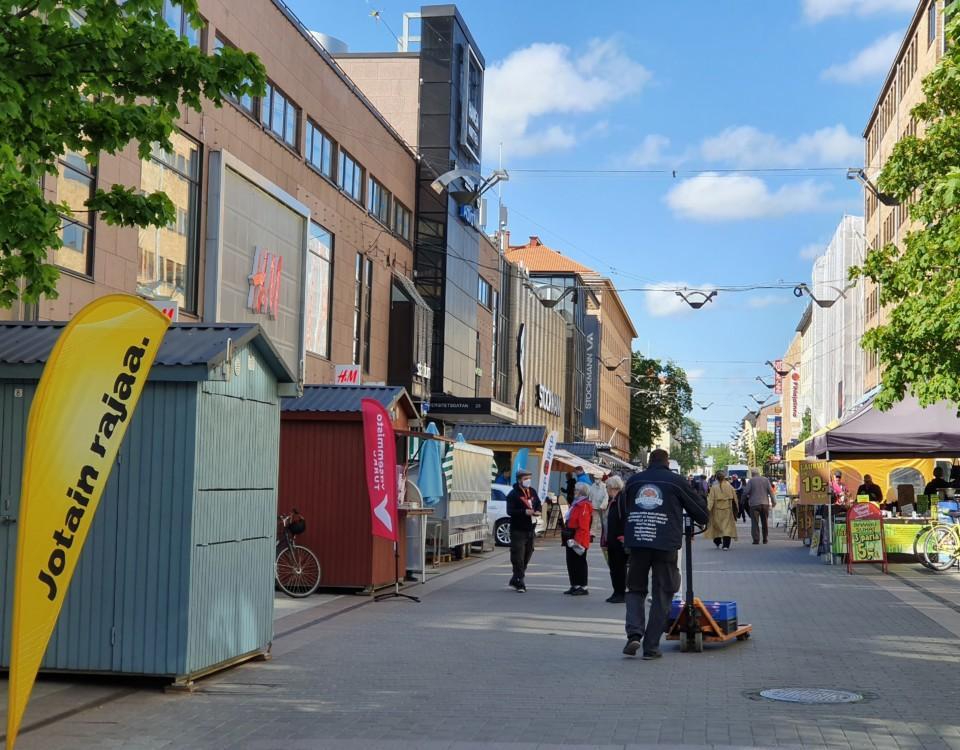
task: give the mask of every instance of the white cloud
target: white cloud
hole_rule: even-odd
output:
[[[701,145],[701,154],[706,160],[729,163],[738,168],[802,167],[811,166],[843,166],[852,162],[857,164],[862,160],[863,148],[862,140],[848,132],[845,126],[839,124],[831,127],[826,127],[809,134],[804,134],[792,141],[784,141],[772,134],[766,133],[752,126],[741,126],[728,128],[717,135],[705,139]]]
[[[651,134],[644,137],[640,145],[627,156],[627,162],[631,165],[637,167],[649,167],[662,163],[665,158],[665,150],[670,146],[670,139],[664,136],[656,134]]]
[[[651,77],[649,71],[626,55],[615,40],[593,39],[583,54],[576,56],[568,46],[554,43],[537,43],[515,51],[485,70],[484,142],[493,149],[502,141],[505,152],[515,156],[527,156],[572,148],[580,137],[572,122],[557,122],[558,116],[592,113],[640,90]],[[538,127],[538,119],[548,117],[554,124]]]
[[[826,252],[826,248],[825,244],[819,243],[812,243],[805,246],[800,250],[799,257],[804,260],[813,260]]]
[[[901,42],[901,34],[894,33],[876,40],[845,63],[832,65],[823,71],[821,75],[825,79],[843,83],[859,83],[880,77],[888,71],[895,58]]]
[[[864,16],[888,12],[893,13],[908,12],[914,10],[917,4],[916,0],[803,0],[803,8],[804,16],[808,21],[816,23],[831,17],[850,15]]]
[[[785,294],[775,295],[774,293],[760,296],[752,296],[748,298],[747,303],[748,307],[756,309],[760,309],[776,305],[786,304],[794,298]]]
[[[691,313],[693,310],[686,301],[676,293],[676,289],[683,289],[689,298],[693,301],[698,301],[703,298],[699,294],[691,296],[690,292],[702,291],[707,294],[713,289],[709,286],[699,287],[691,286],[683,282],[668,282],[660,282],[653,287],[658,290],[645,293],[645,304],[647,313],[653,317],[667,317]],[[692,377],[688,370],[688,378]]]
[[[665,197],[668,205],[679,217],[703,221],[723,221],[764,218],[816,211],[823,209],[826,186],[809,180],[785,185],[776,190],[771,190],[763,180],[752,176],[736,174],[723,175],[707,172],[683,181],[671,190]]]
[[[697,380],[701,378],[705,375],[705,370],[702,368],[693,368],[685,370],[687,377],[688,381],[693,381]]]

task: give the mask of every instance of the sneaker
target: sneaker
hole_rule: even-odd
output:
[[[576,587],[572,587],[562,593],[565,595],[572,595],[576,592]]]
[[[752,544],[754,545],[758,545],[759,543],[759,541],[753,541]]]
[[[763,544],[767,544],[769,540],[765,539],[763,540]]]
[[[623,649],[623,654],[629,656],[635,656],[642,646],[642,636],[630,636],[626,644]]]
[[[657,650],[644,651],[642,657],[643,660],[652,660],[657,659],[662,657],[662,653],[659,649],[655,649]]]
[[[625,603],[625,596],[618,594],[613,594],[605,600],[608,603]]]
[[[520,582],[516,587],[516,591],[519,593],[526,593],[527,590],[524,583]]]
[[[578,587],[570,594],[573,596],[584,596],[589,594],[588,590],[583,587]]]

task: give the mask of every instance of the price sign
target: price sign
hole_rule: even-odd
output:
[[[829,464],[825,461],[805,461],[800,463],[798,472],[799,480],[799,504],[818,505],[829,504]]]
[[[878,505],[868,502],[854,504],[847,510],[847,540],[848,572],[853,574],[853,564],[868,562],[883,562],[883,571],[887,573],[887,564],[882,513]]]

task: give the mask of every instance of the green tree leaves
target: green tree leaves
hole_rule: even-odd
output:
[[[88,162],[95,165],[101,152],[114,154],[136,141],[141,159],[149,155],[153,143],[169,149],[169,138],[184,107],[199,111],[205,98],[220,106],[224,96],[258,95],[265,85],[265,71],[256,56],[227,48],[211,56],[180,38],[163,20],[163,0],[36,0],[32,2],[0,2],[0,306],[9,307],[18,297],[22,278],[24,300],[35,303],[41,296],[56,297],[57,269],[48,263],[50,251],[61,247],[59,212],[97,210],[106,222],[128,226],[162,226],[174,218],[173,203],[162,193],[144,195],[131,186],[114,186],[108,191],[101,190],[84,206],[64,206],[49,201],[42,188],[42,180],[57,175],[57,159],[68,151],[85,154]],[[193,28],[202,26],[195,0],[173,0],[186,13]]]
[[[908,233],[898,247],[892,244],[870,251],[862,267],[851,269],[851,278],[864,277],[880,285],[879,300],[889,315],[885,323],[864,333],[863,348],[877,352],[882,371],[882,385],[874,404],[884,410],[911,393],[925,406],[943,399],[960,405],[960,207],[960,24],[956,17],[948,23],[946,52],[937,68],[923,80],[924,102],[913,109],[912,116],[917,120],[919,136],[906,136],[896,145],[877,182],[880,190],[899,199],[902,209],[922,227]]]
[[[638,456],[643,448],[648,448],[663,434],[672,434],[680,431],[684,415],[692,409],[692,389],[683,368],[671,362],[664,363],[656,359],[646,358],[634,351],[631,364],[631,391],[632,395],[630,418],[631,431],[630,435],[632,455]]]

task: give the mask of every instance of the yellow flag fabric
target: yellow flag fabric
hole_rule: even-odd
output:
[[[63,330],[46,364],[31,407],[27,428],[16,559],[7,722],[7,748],[12,750],[37,673],[53,631],[96,510],[120,446],[169,323],[168,317],[146,302],[130,295],[112,295],[100,298],[83,308]]]

